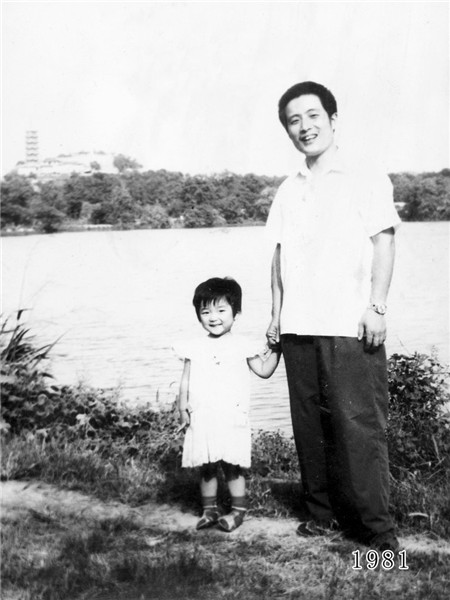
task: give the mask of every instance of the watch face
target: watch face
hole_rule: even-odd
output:
[[[386,313],[386,309],[387,309],[386,305],[382,305],[384,304],[380,305],[374,305],[374,309],[378,314],[383,315]]]

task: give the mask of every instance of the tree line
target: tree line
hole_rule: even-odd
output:
[[[227,172],[211,175],[190,175],[163,170],[141,172],[133,169],[122,169],[117,175],[95,171],[88,175],[74,174],[45,181],[32,176],[22,176],[13,171],[5,175],[1,183],[1,211],[2,229],[11,231],[28,228],[44,232],[52,232],[69,229],[74,226],[107,225],[117,228],[135,228],[206,227],[259,224],[265,223],[276,190],[284,178],[251,174],[239,175]],[[398,173],[390,175],[394,188],[394,199],[402,219],[408,221],[450,220],[450,168],[436,173]]]

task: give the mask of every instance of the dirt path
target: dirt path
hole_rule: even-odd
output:
[[[53,520],[59,516],[79,517],[88,520],[132,516],[140,522],[143,528],[153,528],[165,532],[182,531],[195,528],[198,516],[180,511],[177,507],[161,504],[148,503],[136,508],[117,502],[105,503],[95,498],[73,491],[63,490],[51,485],[38,482],[8,481],[0,484],[2,518],[14,520],[32,511],[43,519]],[[209,531],[208,535],[230,535],[237,539],[250,540],[254,539],[275,538],[287,550],[291,547],[298,547],[299,543],[312,546],[315,540],[301,539],[295,534],[296,523],[294,519],[281,519],[262,517],[254,517],[249,514],[243,526],[229,534],[218,531]],[[433,539],[424,535],[414,535],[400,538],[401,545],[405,550],[427,553],[437,553],[450,556],[450,541],[442,539]]]

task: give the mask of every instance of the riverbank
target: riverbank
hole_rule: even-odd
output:
[[[3,237],[13,237],[33,235],[45,235],[57,233],[79,232],[88,231],[100,231],[119,230],[120,228],[107,224],[72,224],[69,226],[61,226],[57,231],[47,232],[31,227],[18,227],[13,229],[9,228],[1,229],[0,234]]]
[[[300,539],[295,532],[298,520],[307,518],[293,442],[278,433],[261,432],[252,439],[252,467],[247,475],[248,515],[241,528],[229,534],[214,529],[198,532],[194,529],[201,510],[196,470],[180,468],[181,438],[174,435],[176,424],[173,412],[123,411],[111,400],[94,391],[65,389],[63,395],[37,394],[35,402],[26,403],[15,412],[11,428],[3,423],[2,452],[2,599],[7,600],[200,600],[225,597],[233,600],[364,599],[444,600],[450,583],[448,564],[450,553],[449,507],[450,479],[441,438],[434,436],[438,455],[425,471],[421,455],[411,451],[409,429],[401,430],[402,415],[392,423],[403,443],[393,447],[394,469],[391,479],[391,510],[397,524],[402,554],[396,554],[394,562],[369,569],[377,555],[367,555],[368,548],[345,539],[338,533],[314,539]],[[228,510],[229,497],[221,479],[218,502]],[[410,469],[401,466],[401,453],[409,461]],[[423,436],[416,432],[416,443],[424,444]]]
[[[124,226],[108,224],[90,224],[74,222],[66,225],[61,225],[57,230],[48,232],[37,228],[29,227],[6,228],[0,230],[0,237],[15,237],[33,235],[44,235],[60,233],[99,231],[136,231],[160,229],[149,225],[130,225]],[[266,223],[261,220],[248,220],[240,223],[232,224],[220,224],[220,229],[247,227],[263,227]],[[181,219],[170,219],[170,225],[165,229],[180,229],[184,228]]]
[[[295,535],[296,522],[307,517],[294,442],[279,432],[255,431],[252,440],[252,464],[247,474],[248,519],[232,535],[216,530],[197,532],[194,527],[201,509],[197,470],[181,468],[182,434],[177,433],[176,408],[130,407],[122,403],[118,394],[84,386],[56,386],[43,366],[53,346],[36,347],[21,324],[12,330],[0,329],[3,392],[1,429],[2,529],[2,597],[6,600],[151,600],[201,600],[224,597],[235,600],[314,599],[441,599],[450,582],[447,565],[449,556],[450,438],[449,420],[442,408],[448,400],[445,372],[434,357],[396,355],[389,359],[390,414],[387,432],[391,466],[391,512],[397,526],[403,554],[371,571],[368,550],[335,534],[307,541]],[[224,479],[220,477],[218,500],[226,512],[231,506]]]

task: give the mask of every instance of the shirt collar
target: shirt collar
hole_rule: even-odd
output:
[[[336,152],[330,160],[327,170],[326,169],[325,174],[329,172],[346,172],[346,164],[342,152],[337,148]],[[307,165],[306,161],[306,157],[304,157],[300,164],[298,173],[302,176],[307,178],[311,176],[311,172]]]

